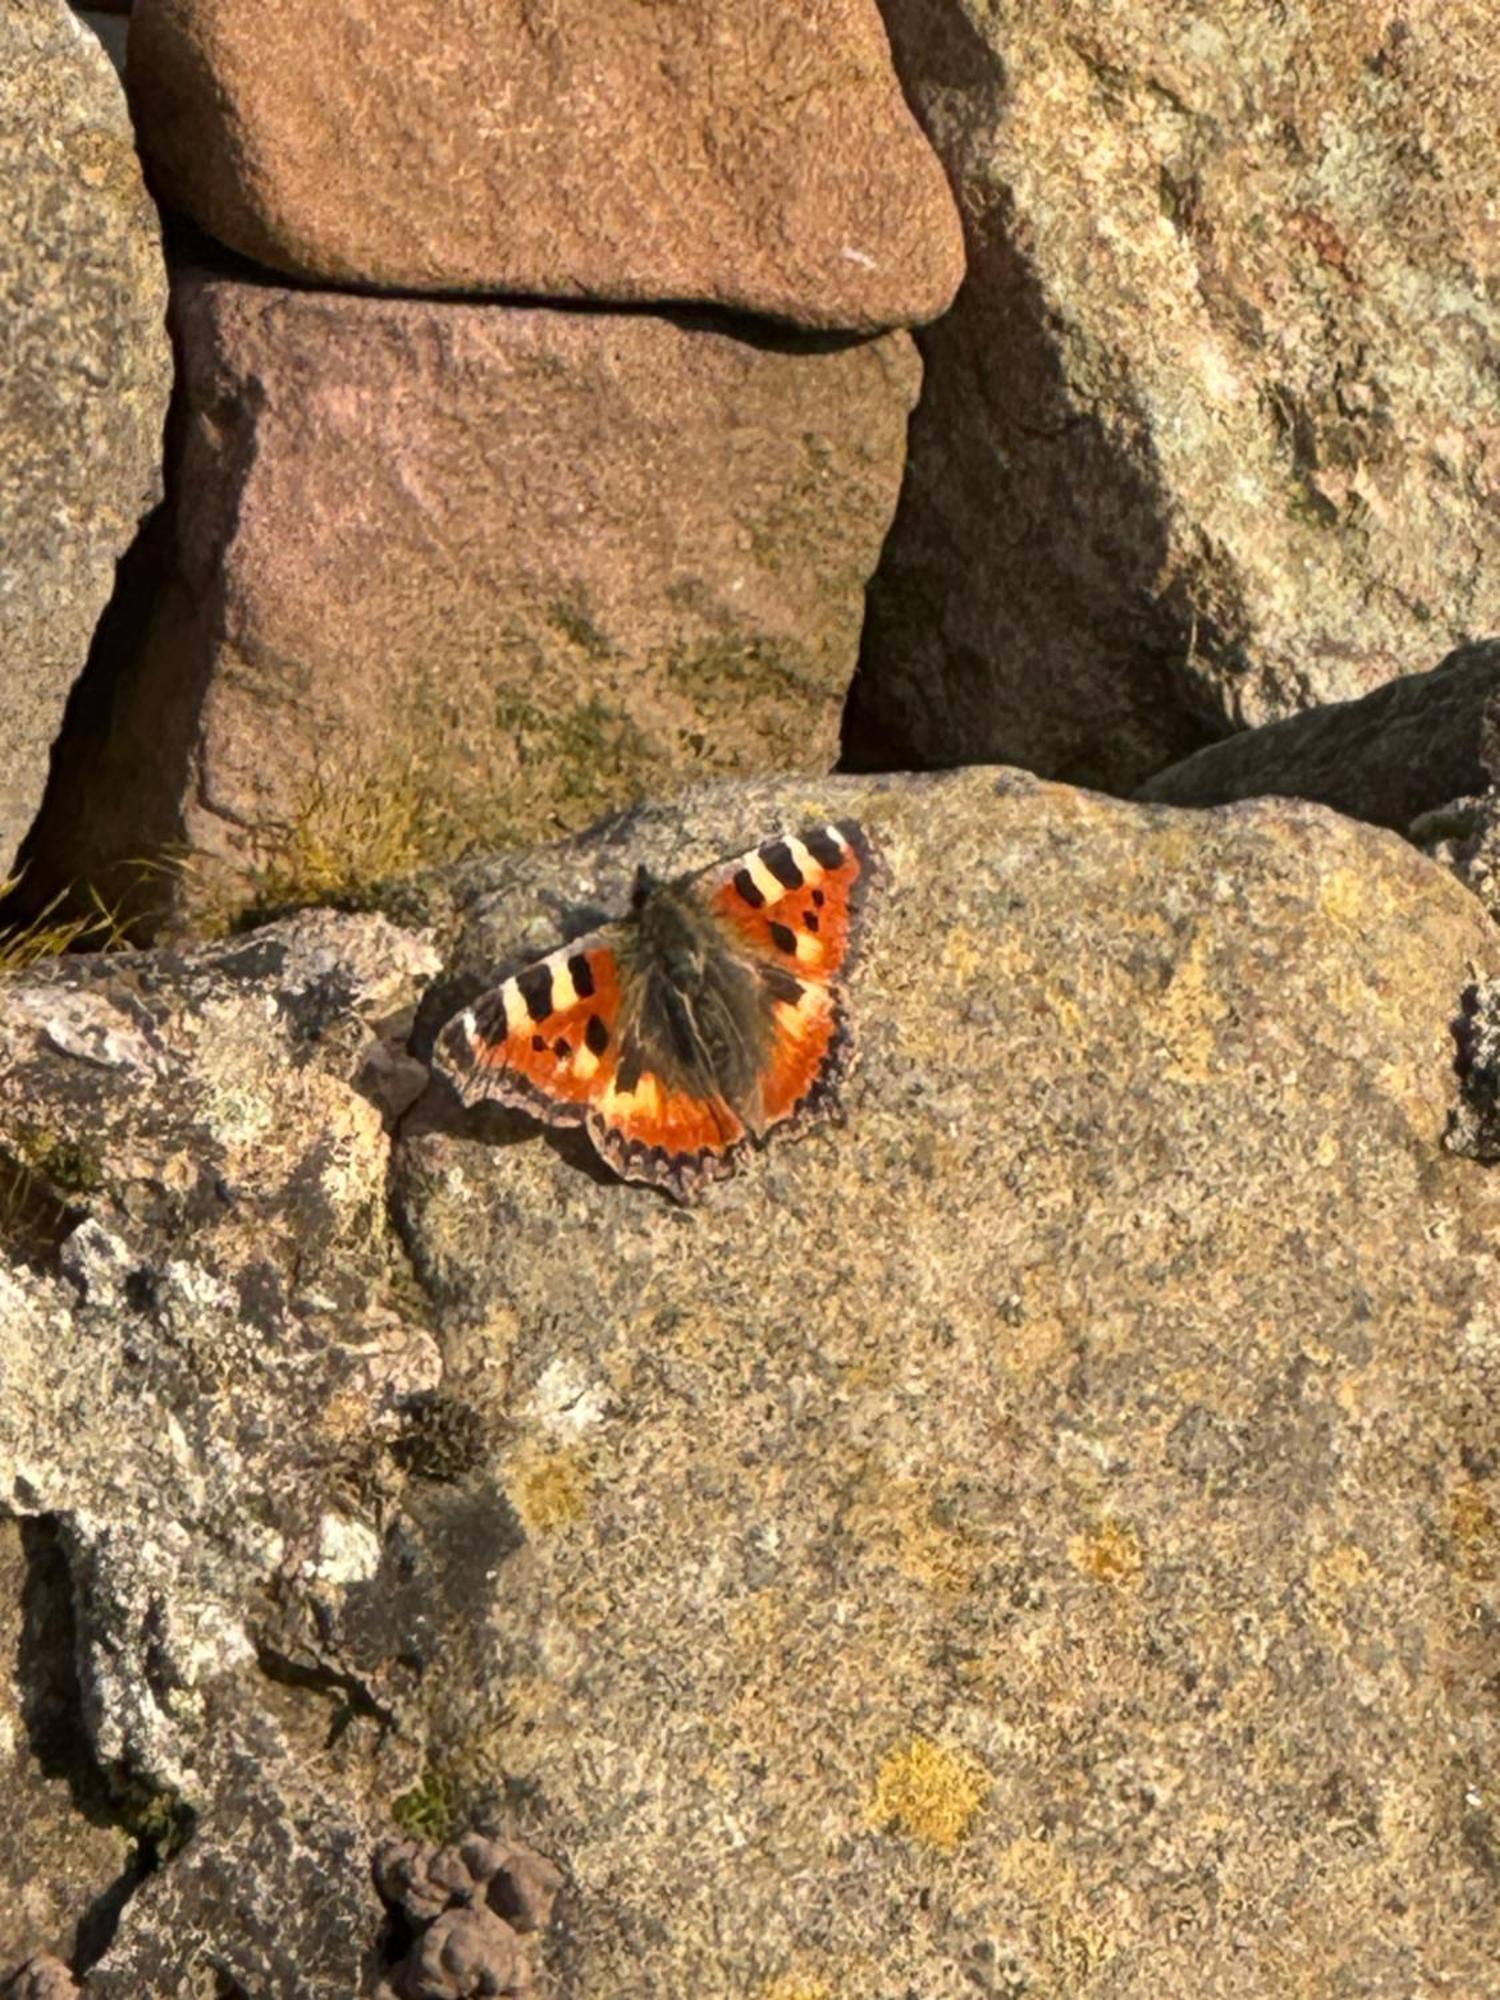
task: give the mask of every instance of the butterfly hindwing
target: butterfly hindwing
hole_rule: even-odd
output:
[[[840,984],[853,962],[864,910],[877,877],[879,857],[858,823],[843,821],[804,829],[769,841],[711,873],[709,903],[726,930],[754,954],[771,997],[775,1032],[761,1094],[765,1128],[815,1114],[833,1095],[852,1062],[853,1044]]]

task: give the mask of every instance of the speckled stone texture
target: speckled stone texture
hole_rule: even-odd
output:
[[[20,1728],[0,1785],[8,1836],[0,1844],[0,1979],[45,1945],[86,1971],[89,2000],[168,2000],[231,1992],[338,2000],[374,1990],[383,1917],[369,1862],[418,1754],[410,1731],[392,1726],[417,1682],[432,1614],[430,1546],[450,1530],[443,1491],[413,1482],[392,1541],[386,1530],[405,1477],[392,1453],[441,1372],[437,1347],[402,1295],[403,1262],[384,1222],[388,1143],[379,1110],[359,1091],[367,1053],[436,968],[431,950],[380,919],[313,916],[214,951],[69,962],[6,983],[0,1049],[0,1484],[5,1506],[2,1631],[23,1630],[15,1667]],[[490,1561],[484,1526],[464,1520],[464,1546]]]
[[[910,338],[740,337],[688,319],[365,298],[267,287],[189,272],[173,282],[183,381],[174,542],[150,627],[70,744],[37,838],[39,883],[110,880],[119,893],[143,888],[130,862],[167,844],[193,865],[143,885],[201,909],[298,894],[581,825],[602,811],[711,772],[831,766],[871,573],[895,505],[920,369]]]
[[[0,386],[0,881],[43,798],[50,749],[114,580],[115,564],[160,492],[162,430],[173,367],[164,323],[166,288],[156,212],[145,190],[120,83],[101,47],[61,0],[8,0],[0,19]]]
[[[963,273],[962,231],[944,175],[903,100],[874,0],[694,0],[693,6],[602,0],[327,0],[315,10],[286,0],[248,10],[234,0],[139,0],[132,17],[127,75],[144,146],[163,194],[224,241],[277,269],[322,281],[371,283],[407,291],[473,291],[636,302],[696,300],[812,326],[873,330],[930,319],[947,307]]]
[[[1213,744],[1155,775],[1136,794],[1144,801],[1189,806],[1210,806],[1267,794],[1307,798],[1358,818],[1406,832],[1418,817],[1487,790],[1500,776],[1500,639],[1458,648],[1429,673],[1406,676],[1354,701],[1315,708]]]
[[[703,2000],[958,2000],[1023,1993],[1078,1999],[1488,1991],[1495,1920],[1498,1182],[1444,1144],[1460,1102],[1453,1025],[1470,984],[1500,979],[1500,937],[1473,897],[1398,837],[1293,801],[1194,812],[1120,803],[1002,771],[944,777],[733,784],[609,822],[586,839],[450,871],[408,891],[405,921],[316,913],[215,946],[65,964],[9,981],[0,1015],[0,1491],[61,1561],[77,1625],[79,1755],[165,1837],[83,1986],[88,2000],[169,2000],[214,1991],[350,2000],[406,1975],[370,1863],[397,1824],[425,1851],[468,1830],[545,1855],[564,1878],[541,1959],[556,2000],[647,1994]],[[871,828],[892,871],[851,996],[865,1057],[838,1125],[769,1148],[692,1213],[608,1177],[582,1142],[495,1111],[464,1113],[436,1083],[398,1122],[385,1087],[470,981],[624,904],[636,865],[693,868],[810,817],[849,815]]]
[[[1495,294],[1494,193],[1500,182],[1500,48],[1490,1],[1181,0],[1100,7],[1091,0],[881,0],[903,80],[961,195],[971,273],[953,312],[923,339],[928,376],[902,505],[875,591],[851,731],[857,755],[904,764],[1001,756],[1046,773],[1123,790],[1214,736],[1367,690],[1500,628],[1500,313]]]
[[[777,1147],[691,1214],[603,1177],[572,1139],[429,1101],[412,1114],[396,1161],[395,1212],[442,1318],[448,1387],[503,1418],[500,1477],[528,1538],[495,1583],[492,1656],[433,1674],[428,1712],[437,1767],[527,1805],[519,1830],[569,1871],[569,1920],[553,1958],[565,1993],[831,1996],[1408,1994],[1417,1965],[1433,1990],[1485,1991],[1494,1920],[1494,1641],[1497,1184],[1444,1152],[1460,992],[1500,951],[1480,906],[1399,839],[1293,802],[1197,814],[1136,806],[977,771],[946,780],[745,787],[637,818],[585,843],[461,873],[450,968],[477,972],[553,943],[586,912],[621,908],[634,864],[694,866],[815,814],[862,816],[893,872],[852,997],[865,1054],[845,1126]]]

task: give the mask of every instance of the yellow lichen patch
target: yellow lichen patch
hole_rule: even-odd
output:
[[[1459,1569],[1468,1577],[1478,1580],[1493,1578],[1500,1567],[1500,1521],[1492,1504],[1477,1485],[1463,1486],[1450,1497],[1448,1512],[1448,1529]]]
[[[1370,908],[1370,887],[1358,871],[1350,869],[1337,869],[1326,876],[1321,885],[1319,898],[1323,911],[1335,921],[1353,928],[1361,928]]]
[[[1080,1572],[1097,1580],[1121,1588],[1138,1587],[1144,1568],[1144,1555],[1140,1541],[1133,1531],[1112,1519],[1106,1518],[1098,1527],[1069,1539],[1068,1549],[1069,1558]]]
[[[945,1853],[953,1853],[981,1807],[988,1780],[982,1766],[966,1753],[951,1751],[922,1736],[913,1736],[907,1745],[892,1751],[882,1762],[867,1813],[869,1825],[879,1830],[896,1831]]]
[[[834,2000],[833,1988],[824,1980],[806,1978],[795,1974],[786,1974],[773,1979],[759,1989],[756,2000]]]
[[[527,1531],[547,1532],[571,1525],[584,1519],[588,1511],[590,1476],[586,1457],[574,1446],[556,1450],[524,1452],[511,1462],[506,1475],[506,1492]]]
[[[1313,1621],[1328,1634],[1342,1631],[1351,1607],[1364,1591],[1371,1577],[1372,1565],[1368,1552],[1355,1543],[1346,1541],[1313,1558],[1308,1567],[1309,1607]]]
[[[971,1588],[987,1554],[983,1544],[948,1517],[950,1508],[943,1494],[922,1481],[906,1477],[888,1477],[875,1470],[866,1477],[847,1521],[851,1532],[870,1549],[875,1558],[889,1563],[908,1579],[946,1595],[961,1595]]]
[[[1201,939],[1195,935],[1185,956],[1174,968],[1152,1022],[1170,1057],[1161,1074],[1173,1081],[1198,1084],[1212,1080],[1216,1047],[1215,1025],[1227,1016],[1227,1003],[1212,984]]]
[[[944,939],[940,960],[942,972],[960,985],[969,983],[986,963],[986,955],[975,932],[967,926],[957,925],[949,930]]]

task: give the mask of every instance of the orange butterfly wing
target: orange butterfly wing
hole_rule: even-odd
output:
[[[555,952],[500,983],[447,1025],[439,1039],[439,1055],[457,1079],[465,1097],[493,1099],[525,1110],[547,1123],[574,1124],[584,1121],[590,1105],[610,1088],[620,1061],[620,977],[616,954],[603,933]]]
[[[838,986],[853,963],[864,908],[878,875],[878,859],[870,839],[855,822],[843,820],[768,842],[727,866],[710,896],[710,906],[729,932],[766,967],[765,977],[773,992],[776,1039],[762,1094],[766,1127],[816,1111],[831,1095],[852,1061],[852,1039]]]

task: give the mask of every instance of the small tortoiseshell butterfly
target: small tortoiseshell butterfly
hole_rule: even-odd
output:
[[[780,1125],[804,1121],[830,1108],[854,1053],[842,988],[878,863],[874,848],[857,823],[845,821],[784,836],[700,873],[662,884],[640,870],[629,916],[562,947],[494,988],[447,1024],[438,1037],[439,1062],[467,1100],[494,1099],[553,1124],[581,1124],[608,1165],[624,1179],[649,1183],[685,1202],[732,1169],[746,1146]]]

